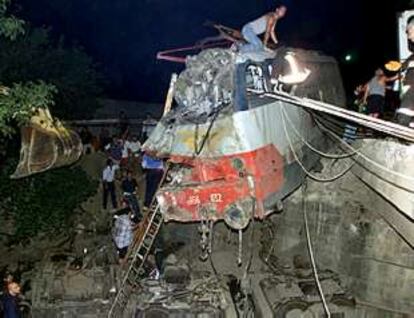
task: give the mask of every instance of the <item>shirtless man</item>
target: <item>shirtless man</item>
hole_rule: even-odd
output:
[[[248,43],[241,47],[241,52],[246,53],[246,52],[263,51],[266,47],[270,38],[276,45],[278,42],[275,32],[275,28],[277,21],[285,16],[287,9],[285,6],[279,6],[274,12],[270,12],[250,22],[243,26],[242,30],[242,34],[244,38]],[[265,33],[264,40],[263,44],[258,36]]]

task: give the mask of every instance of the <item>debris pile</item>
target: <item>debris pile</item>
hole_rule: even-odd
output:
[[[234,54],[230,50],[222,49],[210,49],[202,52],[199,55],[188,57],[185,70],[179,75],[176,86],[175,98],[179,106],[180,117],[184,122],[199,123],[205,122],[209,116],[225,106],[230,104],[232,100],[233,86],[233,81],[232,77],[234,65]]]

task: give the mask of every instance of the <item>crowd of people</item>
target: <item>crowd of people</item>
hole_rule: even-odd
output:
[[[102,128],[99,136],[94,136],[87,127],[82,127],[79,133],[83,144],[84,154],[101,151],[106,155],[106,165],[102,172],[102,208],[113,216],[112,227],[112,239],[118,255],[120,266],[126,263],[128,250],[133,240],[134,234],[145,214],[150,207],[159,183],[164,173],[164,165],[163,161],[142,152],[141,143],[137,135],[130,134],[128,126],[121,122],[118,130],[119,134],[111,137],[107,128]],[[24,317],[25,307],[20,285],[16,279],[9,273],[5,273],[3,279],[3,286],[0,292],[0,317],[15,318]],[[139,183],[137,179],[138,174],[145,177],[145,195],[140,201],[139,194]],[[151,256],[154,260],[152,269],[159,275],[158,267],[159,249],[155,249]],[[150,134],[156,121],[147,115],[147,120],[151,121],[150,125],[144,129],[143,135],[144,139]],[[112,209],[108,209],[109,199],[111,204]]]
[[[85,154],[95,151],[102,151],[106,156],[106,163],[102,173],[102,208],[113,216],[112,235],[113,241],[117,251],[119,259],[119,264],[125,264],[129,247],[133,240],[134,232],[138,227],[144,215],[150,207],[160,181],[164,173],[164,162],[143,152],[141,142],[137,135],[131,134],[128,125],[123,120],[119,126],[119,134],[111,137],[107,129],[102,128],[98,138],[94,137],[86,127],[82,128],[80,134],[84,147]],[[141,174],[145,179],[145,190],[143,198],[139,198],[140,188],[137,179]],[[143,134],[145,138],[152,130],[144,125]],[[146,120],[151,120],[150,126],[154,126],[154,121],[149,115]],[[109,203],[111,208],[112,209],[108,209]],[[97,138],[99,142],[94,142]]]
[[[124,134],[129,128],[129,120],[124,111],[120,111],[118,122],[118,127],[116,128],[120,133],[112,137],[110,131],[107,127],[102,127],[98,134],[94,135],[88,127],[86,126],[81,127],[78,132],[83,145],[84,154],[88,154],[95,151],[104,151],[106,146],[114,139],[119,139],[116,137],[120,136],[120,139],[124,140],[126,136],[131,139],[125,141],[128,142],[139,143],[140,146],[145,141],[154,129],[157,123],[157,119],[153,118],[151,114],[147,113],[145,119],[142,121],[141,130],[138,134],[133,134],[128,131],[128,133],[125,137]]]

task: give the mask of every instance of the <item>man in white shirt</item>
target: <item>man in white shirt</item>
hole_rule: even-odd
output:
[[[117,207],[116,195],[115,190],[115,173],[117,169],[117,168],[113,163],[111,159],[107,159],[107,165],[103,171],[102,177],[103,185],[103,209],[106,210],[107,206],[108,196],[110,193],[113,208],[116,209]]]
[[[132,165],[134,164],[138,164],[137,158],[139,157],[139,153],[141,146],[140,142],[138,141],[136,136],[130,137],[132,136],[128,136],[128,137],[123,143],[121,165],[121,167],[129,169],[133,169]]]
[[[120,166],[124,168],[127,167],[128,167],[129,161],[129,149],[130,145],[129,136],[128,139],[124,140],[122,146],[122,158],[120,162]]]
[[[133,135],[132,138],[132,140],[129,140],[128,147],[133,157],[139,157],[139,153],[141,148],[141,144],[138,139],[136,135]]]

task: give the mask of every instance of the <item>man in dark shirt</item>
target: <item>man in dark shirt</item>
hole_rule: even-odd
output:
[[[101,151],[105,151],[105,146],[111,142],[110,134],[108,129],[104,127],[100,129],[99,137],[100,149]]]
[[[122,153],[123,147],[122,140],[117,138],[118,137],[114,136],[111,143],[105,146],[105,151],[106,149],[109,158],[114,162],[116,166],[118,166],[122,158]]]
[[[122,109],[119,114],[119,123],[120,135],[125,137],[126,133],[127,134],[129,126],[129,121],[127,116],[125,112]]]
[[[396,112],[396,119],[399,124],[407,126],[414,128],[414,54],[412,54],[404,63],[402,67],[403,71],[405,71],[405,74],[403,82],[402,91],[403,95],[402,96],[400,108]],[[411,17],[407,22],[407,26],[406,30],[409,43],[410,44],[414,43],[414,17]],[[412,46],[409,45],[411,51]]]
[[[89,129],[87,127],[83,127],[80,133],[80,137],[83,145],[83,150],[84,154],[88,154],[92,152],[92,142],[93,136]]]
[[[136,195],[136,191],[138,186],[137,181],[132,176],[132,175],[131,171],[127,171],[127,173],[125,177],[122,182],[121,186],[123,193],[124,196],[133,212],[133,220],[134,222],[138,222],[142,217],[137,199]]]
[[[121,187],[123,192],[125,192],[131,194],[136,192],[138,186],[137,181],[133,177],[131,171],[128,170],[124,179],[123,179]]]
[[[1,297],[1,302],[3,307],[4,315],[5,318],[20,318],[21,316],[21,312],[18,305],[18,297],[20,293],[20,285],[14,282],[12,282],[8,284],[6,293],[4,293]]]
[[[158,158],[152,157],[148,154],[144,154],[142,161],[142,167],[146,173],[146,182],[144,203],[144,207],[149,208],[153,200],[154,195],[155,195],[164,173],[164,168],[163,161]]]

